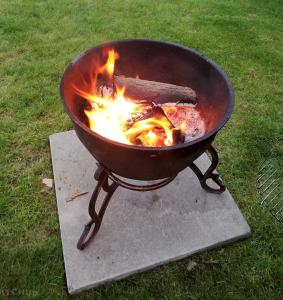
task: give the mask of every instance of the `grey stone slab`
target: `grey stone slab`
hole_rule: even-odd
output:
[[[73,131],[67,131],[50,136],[51,151],[54,177],[63,251],[68,290],[70,294],[76,293],[99,285],[109,281],[117,280],[135,273],[143,271],[165,263],[183,258],[203,250],[225,244],[245,237],[250,234],[250,228],[229,192],[218,195],[207,193],[201,188],[196,177],[189,168],[180,173],[174,181],[167,186],[151,192],[134,192],[119,187],[115,193],[109,205],[99,232],[91,244],[83,251],[77,250],[76,244],[84,225],[89,219],[87,210],[90,197],[95,185],[93,175],[96,168],[96,162],[80,142]],[[201,169],[206,169],[210,162],[207,155],[202,155],[196,162]],[[75,192],[87,192],[89,193],[69,202],[65,200]]]

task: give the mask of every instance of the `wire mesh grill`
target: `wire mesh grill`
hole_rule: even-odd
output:
[[[283,156],[281,155],[272,157],[265,161],[259,166],[257,182],[257,190],[261,200],[261,204],[265,206],[270,212],[278,221],[283,222],[283,183],[282,185],[283,179]]]

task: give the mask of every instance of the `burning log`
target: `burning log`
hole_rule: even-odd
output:
[[[134,123],[153,117],[156,115],[160,114],[164,115],[164,113],[162,109],[158,106],[152,105],[145,105],[145,106],[142,110],[131,116],[131,118],[127,120],[126,125],[127,128],[131,127]]]
[[[130,140],[132,144],[141,144],[144,146],[149,146],[162,147],[168,145],[175,145],[184,142],[185,136],[179,128],[174,128],[174,126],[166,116],[163,111],[160,107],[153,107],[152,111],[145,112],[145,114],[132,120],[132,123],[127,125],[128,129],[125,133]]]
[[[150,129],[150,133],[146,131],[142,132],[141,134],[136,137],[136,139],[135,144],[137,140],[144,146],[148,146],[153,147],[151,146],[158,147],[162,147],[166,146],[165,141],[167,137],[165,131],[161,128],[157,128],[157,127],[151,130]],[[172,144],[170,145],[176,145],[184,142],[185,140],[185,136],[184,136],[179,128],[172,128]],[[152,135],[153,133],[154,137],[153,139]]]
[[[173,128],[172,131],[172,141],[173,139],[172,145],[181,144],[179,143],[184,143],[185,139],[185,137],[184,132],[183,134],[180,128]]]
[[[180,128],[182,133],[185,137],[185,141],[191,141],[204,135],[205,133],[205,124],[200,115],[200,114],[196,108],[191,106],[185,105],[187,106],[163,106],[162,109],[167,118],[168,118],[175,128]]]
[[[141,79],[115,75],[114,78],[114,82],[116,86],[126,87],[126,95],[133,99],[147,100],[148,102],[163,103],[180,101],[193,104],[196,104],[197,100],[196,92],[188,87],[180,86],[167,83],[145,80]]]
[[[132,126],[136,127],[135,123],[152,118],[160,118],[166,119],[172,131],[172,146],[187,141],[191,141],[195,139],[200,137],[205,134],[205,125],[198,112],[195,107],[189,104],[185,105],[180,104],[176,103],[166,103],[159,105],[148,105],[141,111],[128,120],[126,128],[130,129]],[[137,132],[136,137],[134,137],[133,141],[139,139],[144,146],[149,146],[147,136],[139,135],[142,132]],[[158,140],[155,145],[161,144]]]
[[[187,107],[190,108],[194,107],[194,105],[187,103],[180,102],[168,103],[155,104],[155,103],[150,104],[146,101],[141,100],[143,101],[137,103],[141,104],[145,102],[143,109],[131,117],[127,122],[127,127],[129,127],[132,125],[136,122],[142,120],[152,117],[157,114],[165,114],[168,119],[168,117],[166,114],[167,110],[173,109],[178,107],[185,108]],[[172,125],[174,124],[171,121]]]

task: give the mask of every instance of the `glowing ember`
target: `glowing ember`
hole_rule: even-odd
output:
[[[148,105],[143,102],[138,103],[131,99],[125,97],[125,87],[115,87],[116,91],[114,94],[113,89],[105,86],[97,87],[97,80],[98,76],[113,84],[113,77],[116,61],[119,57],[118,53],[112,49],[108,51],[108,58],[106,64],[96,68],[94,77],[87,91],[74,86],[74,88],[77,94],[88,101],[90,108],[84,110],[89,122],[89,126],[91,130],[109,139],[126,144],[141,145],[155,147],[171,146],[179,142],[174,139],[174,131],[178,130],[184,133],[184,135],[188,132],[189,124],[185,121],[172,122],[169,115],[174,113],[174,107],[168,108],[161,112],[155,113],[149,117],[138,119],[131,123],[129,121],[135,117],[143,114]]]
[[[126,137],[127,136],[131,143],[135,144],[135,140],[140,140],[141,143],[146,146],[169,146],[173,144],[172,131],[173,127],[166,117],[158,116],[159,117],[150,118],[143,120],[135,122],[131,128],[125,132]]]

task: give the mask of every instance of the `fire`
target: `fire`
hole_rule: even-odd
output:
[[[91,109],[84,111],[87,116],[89,121],[89,125],[90,129],[109,139],[120,142],[129,144],[129,140],[125,134],[126,129],[125,125],[130,116],[138,110],[139,106],[132,102],[127,100],[123,95],[124,90],[118,89],[116,97],[108,96],[102,98],[98,96],[87,94],[79,94],[86,99],[90,101]]]
[[[156,118],[150,118],[133,123],[135,124],[129,129],[125,133],[128,139],[132,142],[138,138],[142,143],[148,146],[169,146],[173,144],[172,131],[172,126],[170,122],[164,117]]]
[[[108,53],[108,58],[106,64],[102,66],[99,70],[100,71],[98,72],[102,74],[106,72],[109,76],[110,78],[112,77],[114,72],[115,62],[118,58],[119,60],[119,55],[114,49],[110,49]]]
[[[88,89],[83,90],[74,86],[76,93],[88,102],[87,109],[84,110],[89,122],[89,126],[91,130],[109,139],[119,142],[127,144],[150,146],[158,147],[174,145],[173,132],[175,129],[171,122],[167,119],[166,115],[162,115],[157,113],[145,119],[138,119],[131,123],[134,116],[139,116],[147,105],[139,103],[125,96],[125,87],[121,87],[113,86],[113,78],[115,67],[115,63],[119,58],[119,54],[112,49],[108,50],[108,59],[104,65],[96,67],[95,75]],[[99,76],[108,84],[97,89],[97,83]]]

